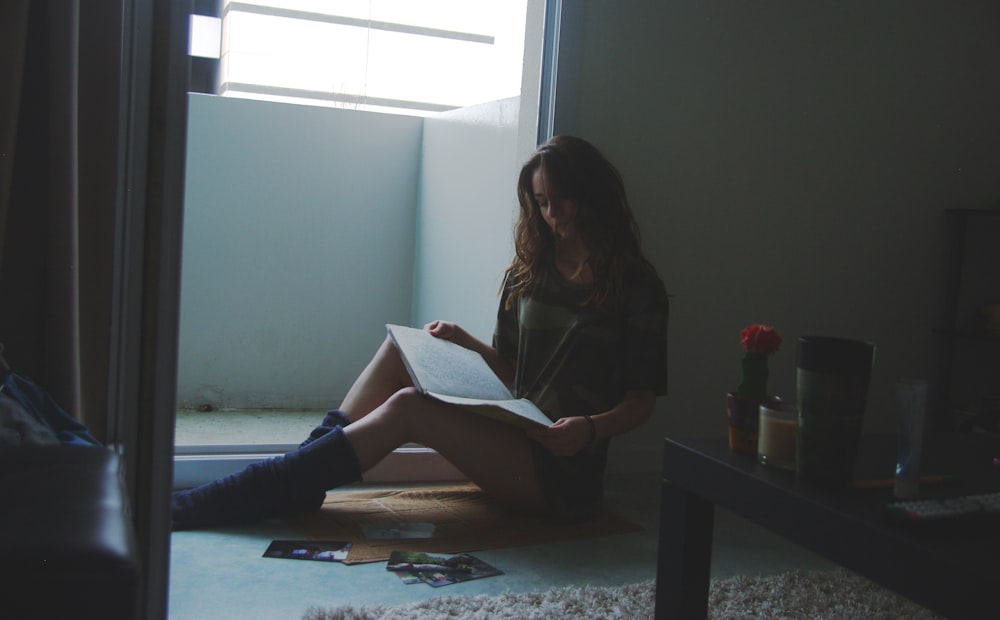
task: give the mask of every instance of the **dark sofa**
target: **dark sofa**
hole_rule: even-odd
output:
[[[56,444],[38,445],[0,446],[0,618],[43,619],[97,618],[111,620],[138,618],[139,565],[130,511],[119,470],[119,459],[115,453],[103,447]]]

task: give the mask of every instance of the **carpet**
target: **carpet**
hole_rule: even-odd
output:
[[[771,620],[799,619],[822,620],[876,619],[883,620],[941,620],[939,616],[888,590],[845,570],[829,571],[795,571],[767,577],[739,577],[711,582],[709,600],[709,619],[714,620],[746,620],[760,618]],[[304,620],[435,620],[439,618],[545,620],[562,619],[597,620],[612,619],[631,620],[652,618],[654,606],[654,581],[617,587],[588,586],[557,588],[537,593],[507,593],[495,596],[442,596],[403,605],[354,607],[350,606],[329,609],[309,608],[304,615]]]
[[[471,484],[405,489],[388,489],[357,491],[340,491],[329,493],[321,510],[311,514],[285,520],[312,540],[349,541],[353,544],[344,563],[353,564],[387,560],[391,551],[424,551],[434,553],[455,553],[529,545],[563,540],[632,532],[643,528],[611,513],[583,523],[567,524],[540,517],[534,517],[513,513],[492,502],[484,492]],[[416,523],[434,523],[433,537],[424,539],[404,539],[368,540],[361,526],[382,525],[387,528]]]

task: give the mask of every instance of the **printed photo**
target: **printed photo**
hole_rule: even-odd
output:
[[[273,540],[262,557],[321,561],[330,562],[342,562],[346,559],[352,543],[343,541],[283,540]]]
[[[476,557],[469,554],[443,555],[420,552],[411,552],[393,551],[386,569],[397,573],[404,584],[425,583],[433,587],[440,587],[456,583],[503,574],[500,570]]]
[[[387,566],[387,570],[394,571],[420,572],[424,571],[443,572],[471,572],[471,567],[463,564],[456,556],[452,556],[413,551],[392,551]]]

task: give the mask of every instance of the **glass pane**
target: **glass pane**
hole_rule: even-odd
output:
[[[357,51],[366,49],[368,34],[365,29],[341,25],[233,12],[229,17],[232,21],[229,47],[223,61],[223,81],[327,92],[364,92],[366,55]]]
[[[451,107],[460,107],[515,96],[520,92],[526,0],[358,0],[331,2],[324,0],[268,0],[225,11],[222,69],[223,94],[261,98],[313,97],[326,106],[339,99],[356,103],[358,97],[401,102],[402,108],[413,107],[405,102]]]

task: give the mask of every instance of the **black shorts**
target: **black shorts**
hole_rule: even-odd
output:
[[[609,440],[605,439],[585,448],[575,455],[567,457],[553,455],[540,444],[536,442],[532,442],[536,470],[549,511],[554,518],[566,522],[578,522],[588,520],[599,516],[603,509],[603,486]]]

